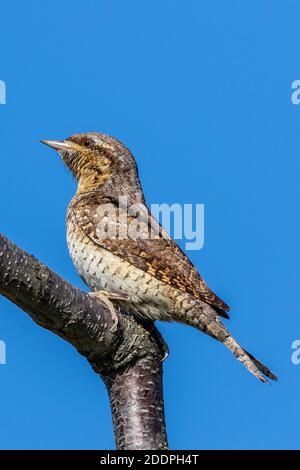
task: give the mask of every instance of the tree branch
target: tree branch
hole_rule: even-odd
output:
[[[32,256],[19,248],[0,233],[0,294],[6,297],[31,316],[36,323],[58,335],[73,345],[80,353],[86,357],[96,373],[100,375],[107,387],[110,399],[117,449],[152,450],[167,449],[167,440],[164,413],[162,382],[162,359],[163,353],[157,330],[153,327],[147,328],[129,316],[118,314],[119,321],[117,326],[113,331],[113,320],[107,308],[84,292],[71,285]]]

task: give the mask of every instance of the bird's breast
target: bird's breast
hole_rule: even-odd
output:
[[[132,308],[136,313],[148,318],[157,319],[169,320],[171,315],[172,296],[170,288],[154,277],[129,263],[124,259],[115,255],[108,250],[94,243],[85,233],[81,228],[71,223],[68,223],[67,230],[67,241],[70,254],[76,268],[78,272],[86,284],[94,291],[104,290],[110,292],[126,295]]]

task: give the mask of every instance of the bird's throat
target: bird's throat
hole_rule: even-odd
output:
[[[109,172],[103,172],[99,170],[92,170],[87,168],[82,170],[78,176],[78,184],[77,193],[80,194],[89,191],[101,188],[105,182],[109,177]]]

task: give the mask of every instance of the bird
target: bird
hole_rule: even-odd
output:
[[[74,134],[64,140],[41,140],[42,143],[54,148],[77,181],[77,190],[67,209],[67,242],[71,258],[79,274],[91,291],[91,295],[104,302],[117,323],[116,308],[128,313],[143,321],[174,321],[191,326],[210,336],[225,345],[233,354],[251,373],[261,381],[277,380],[276,376],[270,369],[239,345],[222,322],[221,317],[228,318],[229,306],[210,289],[196,268],[187,256],[153,216],[147,205],[140,181],[136,160],[130,150],[121,142],[108,134],[93,132]]]

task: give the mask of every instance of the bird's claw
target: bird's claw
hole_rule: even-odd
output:
[[[168,345],[167,345],[158,329],[156,328],[154,324],[153,324],[150,330],[151,335],[156,342],[158,346],[160,349],[162,355],[161,358],[161,362],[164,362],[167,358],[169,355],[169,350]]]
[[[100,290],[102,291],[91,292],[88,294],[92,297],[100,299],[104,297],[103,296],[110,300],[124,300],[124,301],[128,300],[128,298],[125,294],[121,294]]]
[[[116,312],[116,311],[115,309],[114,314],[112,314],[113,324],[111,328],[108,330],[112,333],[114,333],[117,329],[117,328],[119,321],[118,316]]]
[[[167,346],[164,350],[163,348],[164,355],[161,359],[161,362],[163,362],[168,358],[169,354],[169,349]]]
[[[89,294],[91,297],[96,299],[103,303],[110,312],[112,320],[113,320],[113,325],[110,329],[109,331],[111,332],[115,332],[117,328],[119,320],[118,318],[118,314],[116,310],[117,307],[119,313],[120,309],[118,305],[115,309],[115,307],[112,301],[110,300],[127,300],[127,297],[125,295],[121,295],[110,292],[102,291],[98,291],[96,292],[90,292]]]

